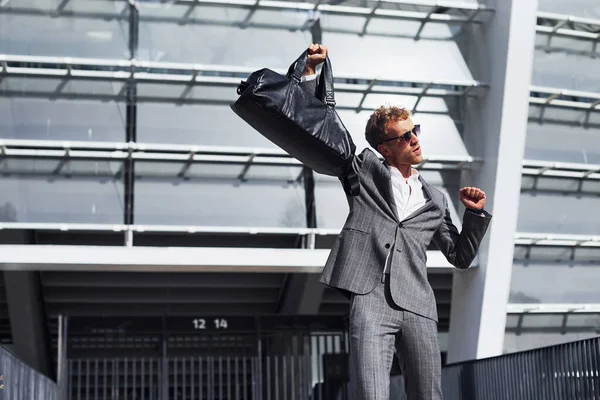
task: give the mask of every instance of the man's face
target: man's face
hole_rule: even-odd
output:
[[[386,139],[398,138],[396,139],[387,141],[379,145],[378,149],[389,164],[396,165],[411,165],[420,164],[423,160],[419,139],[416,135],[412,132],[415,126],[410,118],[388,123],[387,128]],[[405,137],[409,137],[409,141],[404,140]],[[411,132],[409,136],[406,132]]]

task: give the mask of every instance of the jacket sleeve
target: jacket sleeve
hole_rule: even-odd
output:
[[[462,231],[459,233],[450,216],[447,200],[444,197],[445,207],[444,221],[434,236],[433,241],[451,264],[456,267],[462,269],[466,269],[470,267],[479,249],[481,243],[491,221],[492,216],[487,212],[482,210],[479,214],[470,210],[466,210],[463,217],[463,222]]]
[[[304,79],[301,81],[299,85],[303,88],[308,91],[315,96],[317,95],[317,89],[318,75],[316,76],[312,76],[308,79],[304,80]]]

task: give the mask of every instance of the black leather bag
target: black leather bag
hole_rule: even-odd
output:
[[[238,88],[239,99],[230,106],[235,113],[260,133],[278,146],[316,172],[327,175],[341,177],[347,173],[356,149],[350,135],[335,110],[335,105],[332,68],[329,58],[324,62],[316,95],[299,86],[308,58],[308,51],[304,51],[302,55],[292,64],[285,76],[266,68],[252,73],[246,81],[242,81]]]

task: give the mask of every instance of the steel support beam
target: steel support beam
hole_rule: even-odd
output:
[[[12,338],[12,350],[27,364],[39,372],[53,379],[55,378],[55,370],[51,350],[51,345],[46,317],[46,313],[39,271],[33,270],[26,271],[12,270],[4,270],[4,277],[5,287]],[[0,242],[25,249],[30,241],[27,233],[12,231],[0,231]]]

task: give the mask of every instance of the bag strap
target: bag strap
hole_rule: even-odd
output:
[[[339,178],[342,184],[343,189],[348,196],[357,196],[360,192],[360,178],[357,172],[360,168],[358,165],[356,156],[354,156],[350,164],[348,173],[340,177]]]
[[[319,83],[317,89],[317,97],[326,104],[331,107],[335,107],[336,103],[334,94],[333,75],[330,58],[327,56],[322,68]],[[286,75],[289,78],[300,82],[308,60],[308,48],[299,57],[295,62],[291,64]]]
[[[335,100],[334,91],[333,76],[331,62],[328,56],[327,56],[322,69],[319,84],[317,89],[317,93],[319,93],[321,100],[331,107],[335,107],[336,104]]]
[[[301,78],[306,66],[308,59],[308,48],[291,64],[286,75],[288,78],[292,78],[299,82],[301,81]]]

